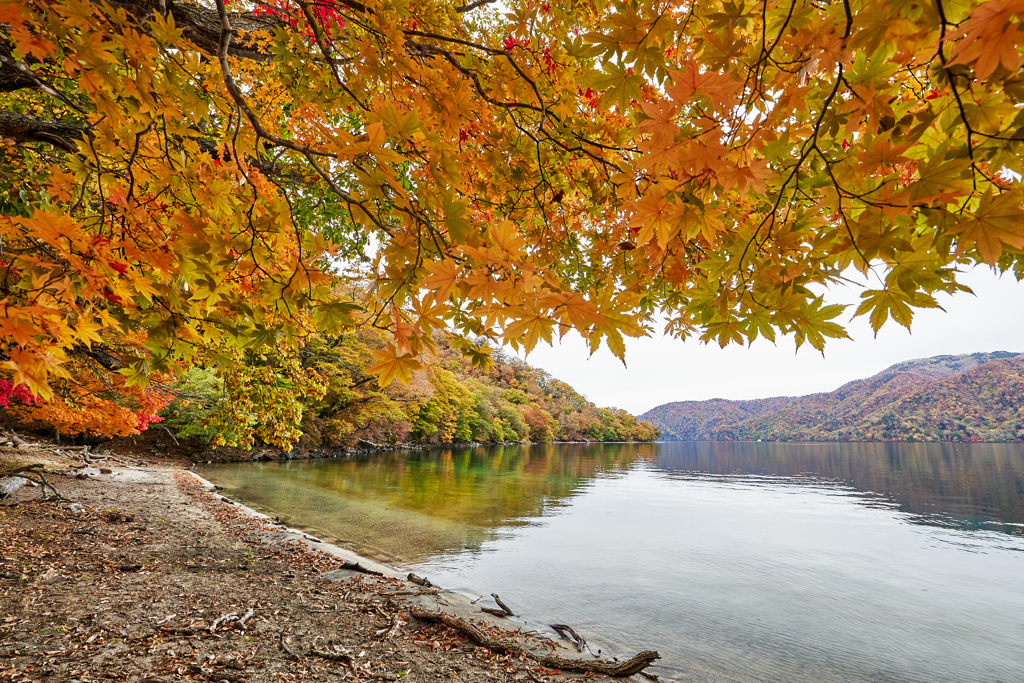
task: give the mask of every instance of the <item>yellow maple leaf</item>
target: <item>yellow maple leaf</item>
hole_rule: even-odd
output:
[[[389,344],[385,349],[371,351],[372,355],[379,361],[368,368],[367,373],[378,375],[378,385],[382,388],[388,386],[394,379],[406,385],[412,380],[412,372],[422,367],[419,361],[409,353],[398,354],[393,344]]]
[[[711,71],[701,71],[701,67],[696,62],[690,61],[683,70],[669,72],[672,82],[665,87],[666,92],[677,102],[688,103],[695,94],[706,97],[712,105],[724,109],[734,107],[743,88],[743,83],[733,79],[727,75]]]
[[[672,144],[676,135],[680,130],[673,120],[679,111],[680,105],[670,100],[659,102],[642,102],[641,106],[644,113],[648,118],[638,124],[637,130],[650,133],[652,137],[652,144],[656,147],[664,147]]]
[[[606,320],[599,312],[596,305],[591,302],[583,295],[579,293],[566,293],[558,297],[563,300],[559,306],[564,313],[562,321],[578,329],[584,329],[592,324],[600,324]]]
[[[506,327],[505,332],[506,341],[516,341],[524,346],[527,354],[542,340],[546,341],[550,344],[552,340],[552,334],[555,321],[545,315],[535,306],[528,306],[523,315]]]
[[[525,242],[519,234],[517,229],[514,223],[510,221],[502,221],[496,225],[491,227],[488,231],[488,236],[491,242],[504,253],[510,255],[517,254]]]
[[[1019,0],[991,0],[979,4],[971,10],[969,19],[953,32],[953,36],[963,36],[953,49],[950,65],[974,63],[975,73],[979,80],[987,79],[1001,63],[1010,73],[1015,73],[1020,66],[1021,58],[1018,48],[1023,38],[1018,25],[1011,20],[1024,9],[1024,4]]]

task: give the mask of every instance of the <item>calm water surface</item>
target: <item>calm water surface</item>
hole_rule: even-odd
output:
[[[1019,445],[668,443],[664,444],[561,445],[382,454],[359,459],[207,466],[201,474],[224,486],[228,494],[327,539],[428,576],[435,583],[479,596],[496,592],[532,625],[568,622],[606,652],[625,655],[653,646],[664,657],[653,672],[686,681],[799,681],[1024,682],[1024,448]]]

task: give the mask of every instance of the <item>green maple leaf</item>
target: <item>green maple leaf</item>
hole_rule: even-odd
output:
[[[823,353],[826,338],[840,339],[849,338],[847,332],[840,324],[833,322],[847,307],[839,304],[823,305],[823,299],[819,297],[811,300],[803,312],[804,318],[797,327],[795,331],[795,342],[798,350],[804,343],[808,343],[815,349]]]
[[[604,74],[595,79],[593,87],[598,90],[604,91],[602,98],[602,104],[612,104],[626,110],[631,100],[641,99],[641,87],[642,79],[625,68],[617,64],[606,64]]]

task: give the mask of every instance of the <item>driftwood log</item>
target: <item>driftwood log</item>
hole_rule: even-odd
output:
[[[556,655],[531,652],[519,644],[491,637],[475,625],[464,619],[444,612],[414,608],[409,611],[411,616],[429,621],[439,622],[464,634],[477,644],[499,653],[525,656],[548,668],[577,672],[593,672],[615,677],[631,676],[642,671],[660,657],[656,651],[643,651],[626,661],[615,663],[604,661],[591,661],[570,659]]]
[[[434,586],[429,580],[424,577],[421,577],[415,574],[410,572],[407,577],[408,580],[413,583],[426,588],[430,588]]]
[[[0,478],[0,499],[7,498],[23,486],[29,482],[29,479],[23,477],[13,476],[4,478]]]

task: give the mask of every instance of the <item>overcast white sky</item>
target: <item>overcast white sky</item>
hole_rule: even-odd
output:
[[[917,311],[911,333],[890,320],[875,338],[865,316],[846,325],[852,340],[829,341],[823,356],[808,345],[796,353],[792,338],[780,339],[776,345],[760,339],[749,348],[706,346],[694,341],[685,342],[660,336],[627,340],[627,369],[604,347],[589,359],[586,346],[578,335],[570,334],[553,347],[539,345],[526,360],[569,384],[600,406],[617,406],[639,414],[666,402],[715,398],[748,399],[831,391],[851,380],[868,377],[897,362],[936,355],[971,353],[981,351],[1024,351],[1024,286],[1008,274],[1000,278],[987,268],[978,268],[961,278],[977,295],[940,296],[939,303],[946,309]],[[836,303],[858,303],[860,290],[842,289],[830,291],[825,300]]]

